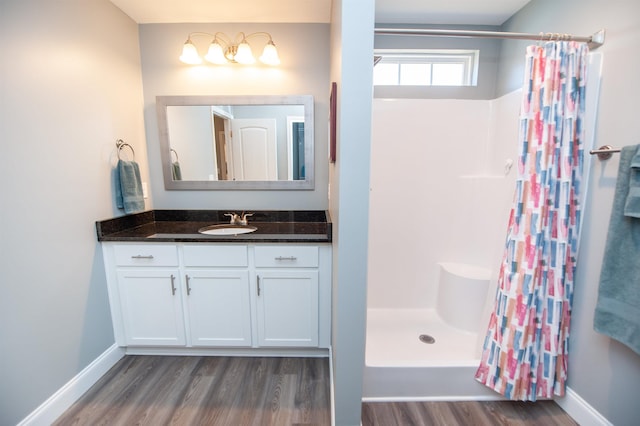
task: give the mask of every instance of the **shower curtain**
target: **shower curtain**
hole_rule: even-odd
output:
[[[583,164],[583,124],[586,81],[587,46],[583,43],[558,41],[527,47],[525,77],[520,119],[518,173],[513,203],[510,215],[505,249],[500,269],[494,310],[491,315],[476,380],[512,400],[534,400],[564,394],[567,375],[568,342],[577,245],[581,213],[579,203]]]

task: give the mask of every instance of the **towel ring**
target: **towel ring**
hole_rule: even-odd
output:
[[[176,162],[180,161],[179,160],[179,158],[177,153],[174,149],[170,149],[170,152],[174,154],[175,156]]]
[[[118,150],[117,155],[119,160],[123,160],[120,156],[121,151],[124,147],[128,147],[132,152],[133,158],[134,161],[135,159],[135,152],[133,148],[130,144],[126,143],[121,139],[116,140],[116,145]]]

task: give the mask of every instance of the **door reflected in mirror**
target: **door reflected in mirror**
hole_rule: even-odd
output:
[[[218,97],[196,96],[167,96],[157,98],[161,151],[166,189],[313,189],[313,101],[311,96],[292,96]]]

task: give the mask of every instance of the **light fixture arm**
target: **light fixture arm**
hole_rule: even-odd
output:
[[[272,42],[272,35],[271,37],[270,33],[264,32],[256,32],[246,35],[242,32],[238,34],[241,34],[245,40],[256,36],[265,36],[267,37],[269,42]]]

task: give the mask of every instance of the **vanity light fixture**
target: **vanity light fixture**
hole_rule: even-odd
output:
[[[220,32],[213,34],[202,32],[194,32],[189,34],[184,46],[180,60],[187,64],[195,65],[202,64],[203,60],[198,53],[197,49],[192,40],[193,36],[207,36],[212,38],[208,51],[204,58],[208,62],[215,64],[238,63],[247,65],[254,64],[256,61],[247,39],[267,36],[268,40],[259,59],[262,63],[273,66],[281,64],[276,47],[270,34],[265,32],[257,32],[246,35],[245,33],[241,32],[236,35],[235,39],[232,39],[225,34]]]

